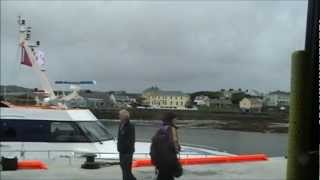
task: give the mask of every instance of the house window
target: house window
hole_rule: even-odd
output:
[[[181,106],[183,106],[183,102],[181,100]]]
[[[176,103],[177,107],[179,104],[177,101]]]

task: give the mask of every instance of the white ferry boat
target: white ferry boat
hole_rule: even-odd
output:
[[[106,159],[118,159],[118,154],[116,146],[116,139],[99,121],[88,109],[71,109],[62,103],[71,98],[76,92],[64,97],[56,97],[44,71],[41,69],[40,65],[37,61],[35,52],[40,43],[38,42],[34,45],[29,43],[31,35],[31,28],[26,26],[25,20],[19,18],[18,23],[20,27],[20,43],[22,54],[21,59],[21,63],[30,67],[37,75],[40,79],[43,91],[41,100],[38,99],[38,105],[30,106],[22,106],[11,104],[7,102],[1,102],[0,113],[0,156],[9,157],[15,156],[19,158],[31,159],[35,158],[39,159],[46,158],[73,157],[81,156],[86,153],[93,153],[97,155],[97,158]],[[202,148],[186,146],[182,146],[181,156],[189,156],[226,155],[231,155],[223,152]],[[135,147],[136,150],[134,158],[145,158],[149,156],[150,142],[136,142]]]

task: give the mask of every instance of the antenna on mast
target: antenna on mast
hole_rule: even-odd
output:
[[[23,63],[21,63],[31,67],[35,73],[39,76],[42,88],[44,92],[48,94],[50,100],[54,100],[56,97],[54,93],[53,89],[46,75],[41,69],[41,68],[36,59],[34,52],[34,48],[40,46],[40,41],[36,41],[35,43],[29,43],[29,40],[31,40],[31,32],[32,28],[31,27],[26,25],[26,21],[22,16],[18,16],[18,24],[20,27],[19,32],[20,36],[19,45],[21,46],[23,54],[24,59],[21,60],[27,60],[27,64]]]
[[[24,20],[20,14],[18,17],[18,24],[21,25],[25,25],[25,18]]]

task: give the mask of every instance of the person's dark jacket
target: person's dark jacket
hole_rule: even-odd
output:
[[[127,154],[131,154],[134,153],[135,149],[135,128],[133,124],[128,121],[128,123],[127,121],[121,129],[121,124],[120,124],[118,132],[118,136],[117,147],[119,153]]]

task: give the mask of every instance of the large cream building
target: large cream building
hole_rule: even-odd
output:
[[[190,96],[180,91],[167,91],[161,90],[157,87],[152,87],[143,91],[144,104],[151,106],[151,107],[169,109],[186,109],[186,105],[189,100],[190,100]]]

